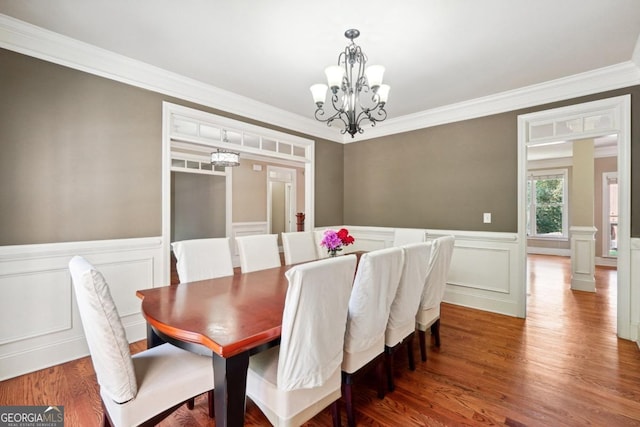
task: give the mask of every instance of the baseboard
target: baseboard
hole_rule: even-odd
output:
[[[609,267],[617,267],[617,258],[603,257],[596,257],[595,260],[595,264],[596,266]]]
[[[553,248],[527,246],[527,254],[551,255],[556,256],[562,256],[571,257],[571,249]]]

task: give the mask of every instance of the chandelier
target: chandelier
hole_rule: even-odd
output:
[[[211,154],[211,162],[213,166],[224,167],[232,167],[240,165],[239,160],[239,154],[240,153],[226,150],[219,149]]]
[[[316,107],[315,118],[329,126],[336,120],[342,120],[345,129],[340,130],[342,134],[349,133],[353,139],[355,133],[364,133],[360,123],[367,121],[373,126],[378,122],[386,119],[387,113],[384,108],[387,100],[390,87],[382,82],[385,67],[378,65],[373,65],[366,67],[367,58],[360,47],[353,42],[360,34],[358,29],[350,29],[345,32],[345,37],[351,41],[339,55],[337,65],[330,66],[325,69],[328,85],[322,84],[314,84],[310,88]],[[324,107],[327,91],[330,87],[331,91],[331,104],[335,112],[326,117]]]
[[[218,167],[234,167],[240,165],[239,159],[240,153],[238,152],[222,149],[218,148],[217,151],[211,153],[211,165]],[[227,136],[227,131],[223,129],[222,132],[222,142],[229,143]]]

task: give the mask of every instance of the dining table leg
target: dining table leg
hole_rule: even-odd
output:
[[[149,323],[147,323],[147,348],[149,349],[165,343],[165,341],[160,337]]]
[[[246,383],[249,360],[249,352],[244,352],[237,355],[227,358],[222,357],[215,353],[213,354],[213,358],[215,410],[215,421],[217,427],[232,427],[244,425],[246,392]]]

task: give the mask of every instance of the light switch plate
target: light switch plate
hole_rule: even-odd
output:
[[[483,216],[483,222],[486,223],[491,223],[491,213],[484,213]]]

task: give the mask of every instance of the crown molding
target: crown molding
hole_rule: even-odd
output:
[[[356,141],[371,139],[433,126],[481,117],[578,97],[631,86],[640,84],[640,65],[631,60],[622,63],[522,88],[432,109],[388,120],[381,125],[368,129],[365,134],[359,136]],[[640,63],[640,47],[636,45],[635,57]],[[343,138],[344,143],[355,142],[350,139]]]
[[[640,68],[640,36],[639,36],[636,42],[634,50],[632,56],[631,60],[636,66]]]
[[[640,84],[640,38],[636,45],[632,59],[623,63],[535,85],[432,109],[388,120],[374,127],[368,127],[365,134],[358,135],[354,138],[322,123],[254,100],[168,71],[44,29],[0,13],[0,47],[71,68],[202,105],[334,142],[345,143],[361,141],[443,124],[500,113],[624,87]]]
[[[0,14],[0,47],[30,56],[109,79],[174,97],[306,134],[338,142],[342,140],[342,134],[312,119],[297,115],[231,92],[165,70],[62,35],[5,15]]]

